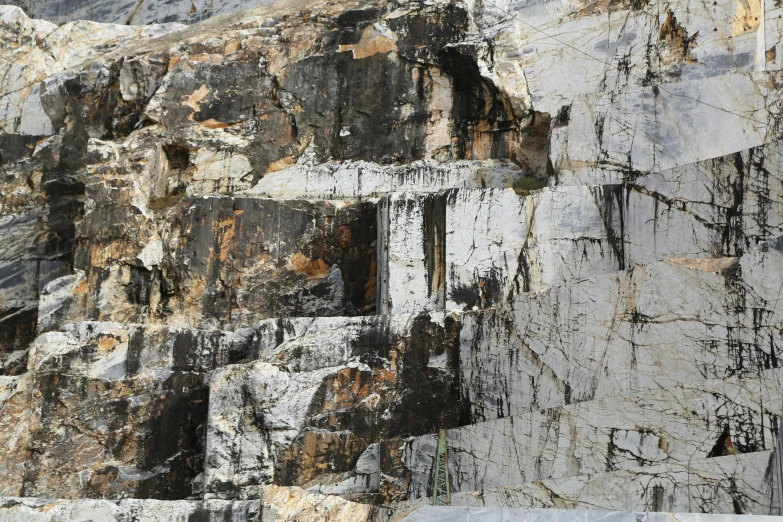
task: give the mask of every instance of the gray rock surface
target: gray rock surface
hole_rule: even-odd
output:
[[[781,153],[781,8],[771,1],[426,0],[129,1],[21,0],[0,10],[0,520],[381,522],[436,519],[507,520],[515,519],[739,522],[780,513],[772,453],[780,433],[783,312],[783,157]],[[445,429],[452,507],[430,507],[437,436]]]
[[[455,493],[452,497],[452,505],[479,508],[530,508],[542,510],[545,517],[551,517],[556,509],[560,518],[567,516],[561,510],[599,510],[624,511],[648,509],[663,510],[670,513],[681,511],[696,518],[703,513],[723,513],[726,517],[735,516],[731,511],[775,512],[773,493],[775,479],[770,473],[771,460],[775,457],[769,452],[757,452],[752,454],[707,458],[694,458],[687,464],[661,464],[618,471],[556,479],[551,479],[475,492]],[[394,516],[398,518],[429,505],[428,500],[406,502],[393,505]],[[496,510],[490,509],[489,513],[500,514]]]
[[[102,0],[95,1],[83,0],[67,0],[59,2],[48,2],[44,0],[17,0],[8,3],[21,7],[32,17],[45,19],[59,24],[77,20],[83,20],[130,25],[140,25],[169,22],[195,23],[215,15],[240,11],[257,5],[268,4],[273,0],[235,0],[220,2],[209,0]]]
[[[641,520],[660,522],[687,520],[709,522],[728,522],[736,519],[738,515],[718,515],[687,512],[677,513],[590,510],[582,509],[555,509],[443,506],[429,506],[420,508],[398,520],[409,522],[434,522],[444,520],[459,522],[490,522],[534,521],[593,522],[603,521],[632,522]],[[741,519],[749,522],[766,520],[769,518],[750,515],[741,515]]]

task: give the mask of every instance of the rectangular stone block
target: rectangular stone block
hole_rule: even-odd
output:
[[[362,161],[348,161],[315,165],[294,165],[282,170],[268,173],[251,189],[243,192],[247,195],[283,199],[297,198],[318,199],[353,199],[380,198],[389,194],[405,192],[436,193],[455,188],[477,189],[482,188],[510,188],[524,180],[529,180],[522,169],[507,160],[457,161],[442,163],[431,160],[424,160],[402,165],[383,165]]]
[[[664,232],[683,219],[676,214],[691,216],[693,231],[690,238],[685,234],[680,234],[677,240],[685,244],[690,243],[693,254],[703,258],[709,251],[715,255],[739,255],[750,250],[757,243],[779,236],[783,231],[783,180],[778,173],[783,162],[783,148],[778,139],[764,145],[638,177],[634,182],[640,193],[632,195],[636,201],[633,206],[653,206],[646,219],[629,217],[629,230],[626,241],[629,262],[643,262],[661,242],[670,243],[669,248],[679,248]],[[644,203],[638,194],[649,194],[655,197]]]
[[[448,435],[449,464],[453,491],[476,491],[546,479],[556,479],[645,466],[676,463],[685,467],[693,459],[766,451],[773,448],[783,405],[781,386],[783,370],[767,370],[757,377],[710,380],[642,393],[604,398],[548,410],[543,410],[449,430]],[[406,451],[405,466],[412,475],[408,494],[414,498],[425,496],[429,492],[436,446],[436,435],[413,438]]]
[[[542,290],[563,281],[621,270],[624,265],[623,236],[623,207],[620,187],[565,187],[541,190],[524,197],[511,189],[463,189],[447,191],[445,195],[445,238],[446,308],[468,309],[483,308],[504,302],[519,293]],[[429,301],[422,302],[429,289],[425,284],[428,276],[418,262],[411,261],[409,252],[417,252],[417,258],[426,257],[426,252],[440,249],[440,238],[425,240],[414,232],[422,228],[421,218],[414,216],[410,221],[411,226],[395,225],[399,235],[389,242],[389,258],[394,259],[394,249],[403,252],[397,264],[406,266],[404,280],[418,283],[403,285],[399,291],[405,295],[405,311],[432,306]],[[415,209],[423,195],[401,194],[394,196],[398,215],[411,215],[403,209],[403,199]]]
[[[570,184],[603,184],[624,181],[626,171],[641,174],[658,172],[756,147],[775,140],[774,130],[781,100],[779,91],[773,87],[781,72],[747,74],[729,73],[718,76],[689,80],[665,85],[630,89],[620,98],[610,91],[576,96],[568,111],[567,129],[557,132],[550,144],[550,158],[559,182]]]
[[[377,309],[379,314],[404,313],[443,309],[445,304],[446,282],[445,266],[446,256],[446,207],[443,196],[438,194],[404,193],[395,193],[381,199],[378,205],[378,288]]]
[[[190,199],[176,220],[169,262],[180,269],[182,305],[186,306],[191,299],[200,301],[200,311],[205,321],[229,321],[234,325],[247,325],[273,316],[348,315],[368,313],[375,307],[375,205],[368,203],[342,203],[234,198]]]
[[[446,193],[446,254],[445,259],[447,308],[470,309],[474,307],[484,308],[503,301],[518,287],[517,275],[529,228],[526,209],[526,200],[511,189],[455,190]]]
[[[676,259],[654,263],[623,272],[568,283],[537,294],[517,296],[508,307],[462,315],[460,359],[463,396],[469,403],[473,420],[477,422],[529,411],[645,390],[660,389],[683,383],[755,374],[766,369],[780,367],[779,350],[783,346],[780,284],[767,275],[783,268],[783,255],[777,249],[764,244],[739,260],[730,258],[708,260]]]
[[[783,214],[783,183],[773,175],[780,154],[777,143],[722,158],[698,163],[639,178],[637,185],[573,186],[554,186],[523,196],[510,189],[463,189],[448,191],[445,195],[446,236],[445,240],[446,308],[473,309],[503,303],[522,293],[543,291],[554,286],[672,257],[711,258],[742,255],[760,242],[777,236],[782,230],[779,216]],[[427,300],[426,273],[420,265],[405,258],[405,281],[420,281],[403,287],[407,311],[432,307]],[[416,252],[420,259],[426,250],[435,248],[404,226],[396,225],[401,231],[393,246],[403,252]],[[748,187],[740,190],[734,185],[738,168]],[[418,195],[408,194],[394,197],[415,201]]]
[[[769,472],[772,454],[769,450],[752,453],[712,458],[694,458],[687,463],[660,464],[619,471],[561,479],[546,480],[507,487],[467,493],[456,493],[452,498],[453,505],[464,506],[558,508],[558,513],[572,513],[574,509],[588,509],[641,511],[651,509],[642,520],[667,522],[704,517],[709,520],[713,517],[720,522],[726,517],[734,517],[738,520],[764,520],[765,516],[778,514],[779,501],[772,493],[774,478]]]
[[[10,195],[22,191],[12,185],[16,179],[7,173],[3,183],[4,199],[0,209],[0,357],[6,356],[2,353],[25,349],[30,341],[35,337],[38,295],[48,282],[69,273],[68,263],[63,255],[53,250],[52,232],[44,225],[50,217],[45,210],[26,208],[37,203],[32,195],[23,193],[26,198]],[[0,144],[3,155],[11,153]],[[26,212],[12,212],[15,210],[29,210]],[[28,193],[30,187],[24,187]]]
[[[623,204],[623,187],[618,185],[558,187],[537,192],[526,199],[529,228],[519,265],[515,294],[523,292],[538,292],[554,286],[603,274],[610,274],[629,267],[625,246],[626,236],[625,215],[635,210]],[[661,254],[657,252],[646,261],[660,259]]]

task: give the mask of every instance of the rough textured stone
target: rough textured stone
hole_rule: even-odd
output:
[[[375,307],[375,206],[367,203],[347,204],[320,203],[303,200],[284,201],[244,198],[186,198],[169,212],[169,222],[159,228],[157,237],[166,237],[165,243],[156,238],[134,250],[124,240],[132,230],[122,230],[106,236],[101,233],[105,215],[92,213],[86,217],[90,227],[76,251],[76,267],[85,271],[85,285],[74,298],[64,322],[79,317],[130,322],[165,321],[175,324],[247,326],[272,316],[345,315],[366,314]],[[116,210],[107,199],[106,205]]]
[[[317,522],[387,522],[389,518],[388,513],[383,508],[379,509],[371,506],[349,502],[337,497],[325,496],[306,492],[300,488],[272,487],[264,488],[263,510],[264,521],[295,522],[306,520]]]
[[[377,443],[386,438],[422,434],[442,426],[458,426],[462,414],[457,380],[459,323],[443,313],[436,314],[406,315],[353,319],[342,318],[296,319],[266,322],[257,348],[258,360],[217,370],[210,377],[210,410],[207,435],[205,485],[210,496],[252,497],[259,484],[276,483],[341,494],[378,496],[379,488]]]
[[[6,376],[0,377],[0,442],[3,448],[0,463],[0,471],[3,477],[0,481],[0,493],[4,496],[16,496],[22,494],[24,474],[28,457],[27,450],[30,442],[29,431],[29,426],[32,414],[31,406],[33,378],[29,373],[18,376],[10,377]]]
[[[128,331],[99,324],[100,333],[84,344],[70,343],[58,333],[44,334],[32,345],[28,368],[32,374],[28,449],[32,452],[25,467],[22,492],[25,496],[52,498],[117,498],[130,497],[174,499],[187,497],[191,492],[191,482],[203,467],[201,434],[206,416],[207,392],[202,373],[193,371],[147,369],[131,361]]]
[[[770,515],[780,510],[770,453],[780,433],[783,240],[780,121],[781,7],[768,0],[640,1],[307,0],[210,2],[198,0],[14,0],[24,8],[0,5],[0,496],[0,518],[13,520],[378,521],[440,517],[675,520],[659,511],[701,513]],[[453,507],[429,508],[436,436],[446,430]],[[590,514],[573,508],[629,511]]]
[[[53,3],[40,0],[16,0],[12,3],[23,8],[33,17],[47,19],[59,23],[76,20],[91,20],[101,22],[135,25],[175,21],[191,23],[197,22],[218,14],[233,12],[270,2],[270,0],[234,0],[217,4],[202,0],[144,0],[97,1],[73,0]]]
[[[166,520],[174,522],[190,522],[196,520],[243,522],[259,520],[261,509],[259,501],[185,501],[127,500],[116,501],[104,500],[56,500],[0,497],[0,515],[4,521],[12,522],[33,521],[83,521],[92,520],[104,522],[156,522]]]

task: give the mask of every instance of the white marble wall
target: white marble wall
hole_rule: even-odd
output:
[[[783,254],[766,244],[739,260],[732,258],[716,260],[674,259],[634,268],[629,271],[572,282],[538,294],[518,296],[509,306],[487,312],[462,315],[461,362],[464,395],[476,420],[508,416],[535,409],[619,395],[638,390],[663,388],[677,384],[757,372],[780,364],[778,354],[783,343],[783,313],[779,304],[780,282],[765,275],[783,270]]]
[[[537,292],[565,282],[581,280],[594,275],[614,273],[626,267],[624,215],[635,210],[624,204],[622,186],[575,186],[553,188],[536,193],[529,197],[527,203],[530,230],[525,247],[527,276],[521,289],[516,290]]]
[[[458,189],[445,193],[446,232],[445,236],[446,308],[471,309],[500,304],[520,293],[541,291],[551,287],[671,257],[710,258],[742,254],[758,242],[780,234],[783,221],[783,185],[777,174],[781,148],[777,142],[724,157],[640,177],[635,184],[598,186],[555,186],[522,197],[510,189]],[[409,312],[437,308],[440,304],[430,296],[428,253],[441,246],[427,237],[423,202],[435,197],[416,193],[399,193],[382,200],[393,202],[393,206],[381,204],[379,247],[380,282],[386,294],[381,313]],[[401,293],[389,303],[389,292]],[[395,288],[394,280],[407,283]]]
[[[377,278],[377,290],[376,309],[379,314],[402,313],[444,309],[446,285],[444,263],[446,242],[445,229],[446,210],[443,196],[436,194],[406,193],[402,192],[389,195],[380,200],[378,205]]]
[[[492,189],[488,190],[455,190],[447,193],[446,218],[446,280],[447,308],[479,307],[483,308],[504,300],[515,287],[515,279],[519,266],[520,258],[528,233],[525,199],[510,189]]]
[[[449,430],[448,435],[449,466],[453,491],[477,491],[526,483],[544,479],[558,479],[654,465],[675,463],[685,466],[693,459],[715,457],[773,449],[783,401],[783,370],[769,370],[756,377],[709,380],[647,392],[610,397],[558,408],[533,412]],[[409,493],[414,498],[427,495],[437,440],[435,434],[413,439],[407,449],[406,462],[411,474]]]
[[[266,174],[253,188],[244,192],[249,195],[280,198],[339,199],[357,199],[381,197],[392,192],[416,192],[423,193],[438,192],[453,188],[512,188],[514,181],[524,177],[524,172],[511,162],[502,160],[468,161],[461,160],[443,164],[432,160],[423,160],[404,165],[383,165],[362,161],[349,161],[312,165],[295,165],[282,170]]]
[[[783,234],[783,179],[780,174],[783,163],[783,145],[777,140],[761,146],[655,173],[640,177],[633,182],[635,189],[641,193],[654,195],[656,207],[653,220],[628,225],[627,252],[632,259],[643,259],[663,240],[662,233],[668,229],[676,211],[692,216],[693,237],[700,236],[699,242],[706,243],[706,238],[712,236],[725,253],[732,255],[747,251],[756,242]],[[652,243],[643,239],[651,236],[655,239]],[[711,250],[699,247],[701,253]],[[639,195],[634,194],[636,201],[641,199]]]
[[[775,22],[776,16],[769,8],[762,15],[759,0],[747,2],[749,19],[744,19],[745,10],[733,0],[695,2],[679,1],[618,2],[606,4],[576,0],[560,1],[523,2],[516,0],[501,0],[475,8],[476,19],[485,34],[492,36],[497,81],[509,92],[522,99],[529,97],[535,109],[553,114],[582,94],[606,91],[620,93],[641,85],[643,81],[668,84],[679,81],[720,76],[729,73],[779,69],[779,58],[770,62],[764,55],[780,39],[780,31]],[[684,37],[691,40],[686,51],[677,40],[660,37],[662,28],[667,24],[668,9],[685,32]]]
[[[711,514],[682,512],[609,511],[594,509],[589,505],[578,508],[556,509],[538,508],[465,506],[453,504],[449,506],[439,506],[423,505],[404,515],[400,522],[439,522],[445,520],[452,522],[512,522],[519,521],[542,522],[637,522],[641,521],[658,522],[690,521],[697,522],[736,522],[740,520],[764,522],[771,520],[771,516],[762,514],[748,515]]]
[[[755,453],[713,458],[694,458],[686,464],[662,464],[600,474],[540,481],[478,492],[456,493],[452,495],[452,506],[470,506],[471,522],[475,515],[489,512],[496,516],[511,512],[512,520],[568,520],[572,517],[580,521],[625,519],[627,515],[620,513],[606,513],[598,510],[650,510],[658,512],[636,513],[636,521],[659,522],[690,521],[742,522],[754,520],[752,515],[779,515],[779,500],[772,495],[775,479],[767,471],[775,455],[769,450]],[[429,503],[429,499],[418,500],[394,505],[394,513],[398,516],[408,513],[416,513]],[[455,520],[459,520],[459,508],[455,508]],[[763,516],[762,520],[774,520]]]
[[[618,96],[608,93],[588,94],[575,98],[571,106],[567,126],[554,129],[550,143],[550,158],[556,172],[558,184],[603,184],[620,182],[630,174],[658,172],[737,152],[773,141],[779,137],[780,92],[774,87],[781,73],[737,73],[658,86],[637,88]]]

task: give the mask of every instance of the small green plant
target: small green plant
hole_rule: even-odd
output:
[[[530,176],[523,176],[525,177],[515,178],[512,184],[512,187],[517,194],[522,195],[526,195],[535,190],[541,189],[547,186],[546,180]]]
[[[156,211],[162,210],[173,207],[175,205],[184,197],[185,193],[184,191],[171,194],[167,194],[166,196],[154,198],[151,198],[148,204],[149,209]]]

